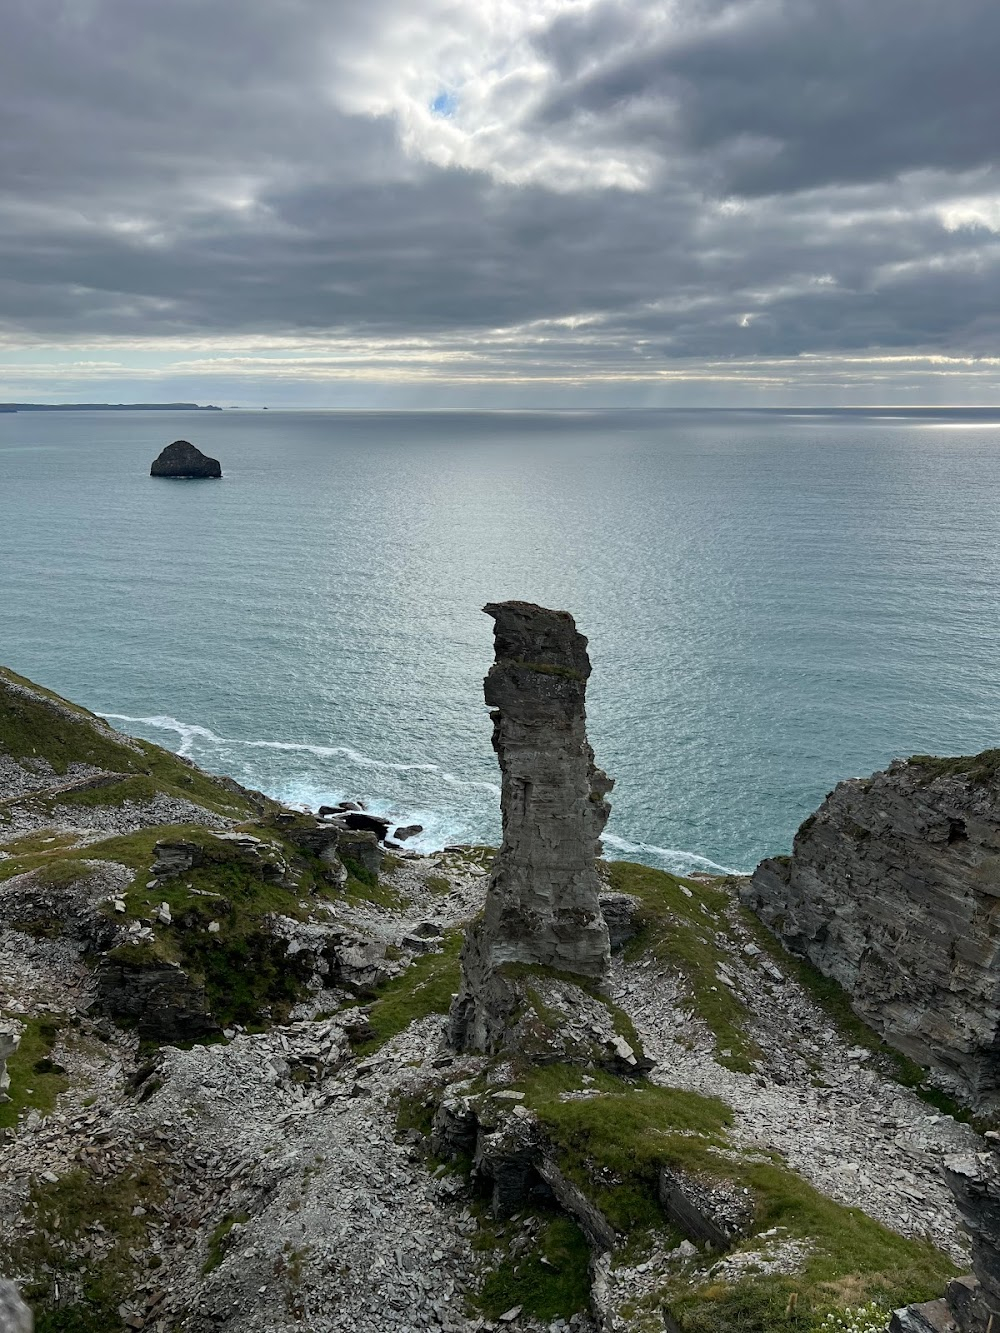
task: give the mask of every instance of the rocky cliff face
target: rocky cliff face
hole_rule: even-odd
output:
[[[901,760],[869,779],[842,782],[797,833],[792,857],[763,861],[742,896],[790,950],[804,956],[846,988],[856,1012],[902,1052],[934,1071],[937,1079],[971,1105],[987,1110],[1000,1104],[1000,751],[969,758]]]
[[[586,644],[569,614],[521,602],[505,602],[483,608],[495,621],[495,662],[485,680],[485,699],[493,708],[493,743],[502,771],[503,844],[495,862],[482,919],[468,934],[462,958],[463,986],[452,1013],[451,1038],[460,1049],[491,1050],[501,1038],[514,1001],[500,969],[510,965],[542,966],[596,981],[606,977],[610,957],[609,934],[598,903],[600,885],[595,864],[598,840],[610,813],[606,797],[613,783],[596,765],[585,732],[585,690],[591,669]]]

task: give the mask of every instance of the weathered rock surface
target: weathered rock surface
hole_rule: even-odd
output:
[[[196,447],[186,440],[178,440],[165,447],[151,465],[150,475],[156,477],[213,479],[222,477],[221,465],[218,460],[209,457]]]
[[[963,1223],[971,1238],[974,1281],[952,1282],[948,1292],[948,1306],[962,1333],[986,1333],[1000,1326],[1000,1151],[996,1146],[997,1135],[991,1135],[994,1151],[945,1159],[944,1174],[955,1198]]]
[[[986,1110],[1000,1104],[1000,752],[968,759],[899,761],[868,779],[842,782],[797,833],[792,857],[763,861],[741,896],[792,951],[804,956],[845,988],[857,1013],[903,1053],[935,1071],[936,1078],[967,1103]]]
[[[459,1049],[497,1050],[517,999],[502,970],[512,964],[538,965],[599,982],[607,975],[610,953],[608,930],[599,907],[600,884],[595,865],[598,841],[610,811],[605,798],[613,784],[596,766],[585,732],[585,689],[591,670],[584,637],[577,632],[572,616],[518,601],[486,605],[485,609],[495,620],[495,662],[484,682],[486,702],[493,706],[493,742],[502,772],[503,843],[492,870],[483,917],[468,933],[462,956],[462,987],[451,1014],[451,1039]]]

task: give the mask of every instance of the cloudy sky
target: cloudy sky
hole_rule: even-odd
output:
[[[1000,5],[992,0],[212,0],[6,0],[0,55],[0,399],[184,398],[241,404],[358,406],[991,403],[1000,397]]]

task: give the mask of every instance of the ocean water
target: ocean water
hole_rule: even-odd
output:
[[[608,851],[676,869],[752,867],[762,855],[788,850],[794,829],[837,782],[913,752],[966,753],[1000,744],[1000,416],[984,412],[892,413],[641,412],[627,413],[97,413],[0,415],[0,661],[147,737],[286,800],[314,805],[350,796],[403,821],[425,825],[418,847],[499,837],[498,777],[481,683],[492,656],[491,621],[479,610],[486,601],[517,597],[571,610],[591,644],[590,732],[598,760],[616,779]],[[223,462],[222,482],[153,481],[147,469],[162,445],[186,437]]]

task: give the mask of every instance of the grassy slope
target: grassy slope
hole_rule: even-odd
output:
[[[120,785],[67,794],[60,800],[84,804],[114,804],[126,798],[149,800],[158,792],[195,802],[210,810],[236,818],[248,818],[254,811],[249,801],[170,752],[145,741],[121,737],[101,719],[0,666],[0,751],[19,761],[45,761],[57,775],[66,774],[72,764],[81,764],[124,775]],[[41,794],[27,798],[33,801],[55,801]]]

